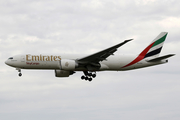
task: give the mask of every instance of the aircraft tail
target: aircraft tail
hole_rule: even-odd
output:
[[[159,60],[167,58],[172,56],[174,55],[169,55],[158,58],[159,55],[163,46],[163,44],[165,40],[168,33],[166,32],[161,32],[151,43],[151,44],[144,49],[138,56],[138,57],[128,64],[122,67],[122,68],[127,67],[136,63],[140,61],[145,58],[151,57],[151,61],[148,62],[150,62]],[[159,59],[154,59],[157,58]]]
[[[140,54],[139,56],[143,56],[143,58],[152,57],[158,57],[160,53],[163,46],[165,40],[168,33],[166,32],[161,32],[151,43],[151,44],[144,49]]]

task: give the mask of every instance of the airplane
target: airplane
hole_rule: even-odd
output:
[[[170,54],[162,56],[159,56],[160,53],[162,49],[163,45],[164,42],[168,33],[166,32],[161,32],[142,52],[138,55],[114,55],[118,48],[131,41],[134,39],[125,40],[125,41],[113,46],[103,50],[87,56],[77,55],[61,55],[63,54],[57,55],[30,55],[32,54],[18,55],[14,56],[5,61],[5,64],[10,65],[8,66],[15,67],[17,71],[18,69],[19,74],[17,75],[22,76],[21,69],[31,69],[50,70],[54,70],[55,72],[55,77],[68,77],[76,72],[81,71],[85,74],[81,76],[82,81],[83,80],[93,81],[91,80],[96,77],[96,72],[103,71],[123,71],[137,69],[156,65],[163,64],[168,62],[168,58],[173,56],[176,54]]]

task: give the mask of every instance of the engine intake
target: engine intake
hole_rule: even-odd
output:
[[[59,70],[55,70],[55,76],[58,77],[69,77],[69,75],[71,75],[75,73],[76,72],[71,71]]]

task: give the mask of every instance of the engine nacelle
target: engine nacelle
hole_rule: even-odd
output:
[[[74,68],[78,66],[76,62],[75,61],[75,60],[62,59],[61,61],[60,59],[60,70],[74,71],[76,69]]]
[[[70,74],[71,76],[71,71],[59,70],[55,70],[55,76],[58,77],[69,77]]]

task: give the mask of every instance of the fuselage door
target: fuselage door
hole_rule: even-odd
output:
[[[25,56],[21,56],[21,62],[25,62]]]

